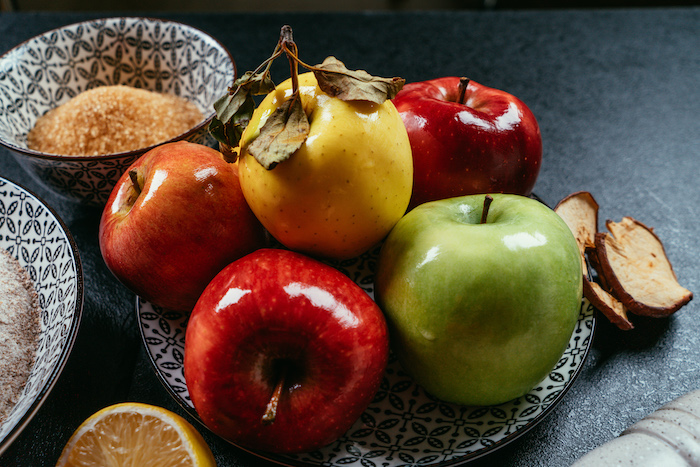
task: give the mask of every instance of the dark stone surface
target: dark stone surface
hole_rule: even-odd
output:
[[[600,222],[629,215],[653,227],[664,243],[681,283],[697,293],[700,274],[698,263],[700,219],[698,182],[699,164],[700,102],[696,79],[700,74],[700,8],[671,8],[661,9],[323,14],[248,14],[154,15],[185,22],[213,34],[231,51],[241,72],[253,68],[272,52],[282,23],[291,24],[304,61],[318,64],[326,55],[335,54],[351,68],[363,68],[376,75],[401,76],[413,82],[448,75],[466,75],[478,82],[514,93],[530,106],[540,123],[544,146],[544,161],[535,192],[551,206],[572,191],[589,190],[600,204]],[[665,403],[700,386],[700,324],[697,299],[669,319],[638,321],[635,331],[621,332],[599,317],[592,350],[581,374],[559,406],[532,431],[473,465],[565,466]],[[100,256],[97,240],[98,210],[79,206],[52,195],[27,176],[7,151],[0,148],[0,175],[33,190],[58,212],[76,239],[85,272],[85,315],[75,347],[63,373],[45,404],[0,460],[2,467],[53,465],[74,429],[90,414],[111,403],[130,400],[152,403],[183,413],[156,378],[141,343],[134,312],[134,297],[111,276]],[[0,53],[42,31],[99,15],[18,13],[0,15]],[[267,464],[203,432],[222,466],[259,466]]]

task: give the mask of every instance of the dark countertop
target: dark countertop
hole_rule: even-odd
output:
[[[270,55],[282,23],[292,24],[302,60],[317,64],[327,55],[336,55],[352,68],[362,68],[380,76],[401,76],[412,82],[448,75],[466,75],[480,83],[510,91],[529,105],[538,119],[543,138],[545,160],[534,192],[551,205],[575,190],[590,190],[600,204],[600,222],[629,215],[653,227],[664,243],[681,284],[697,293],[700,289],[700,235],[700,187],[696,179],[700,170],[700,92],[697,85],[700,74],[700,8],[606,10],[319,14],[152,14],[184,22],[209,32],[231,50],[240,72],[251,69]],[[593,346],[581,373],[561,403],[547,418],[524,436],[472,465],[566,466],[665,403],[700,386],[700,302],[696,299],[669,319],[638,321],[636,330],[623,333],[599,317]],[[83,262],[85,282],[84,316],[74,350],[63,373],[44,405],[0,460],[2,467],[53,465],[72,432],[89,415],[108,404],[129,400],[151,403],[184,413],[157,379],[143,348],[134,311],[134,296],[112,277],[99,254],[96,232],[101,211],[76,205],[50,194],[22,171],[8,151],[0,148],[0,175],[33,190],[58,212],[74,236]],[[0,15],[0,54],[34,35],[59,26],[106,14],[45,14],[19,13]],[[221,466],[262,466],[267,464],[201,430]]]

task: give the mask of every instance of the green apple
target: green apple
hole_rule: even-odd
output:
[[[551,371],[565,351],[578,318],[582,296],[582,273],[581,258],[575,238],[563,220],[544,204],[525,196],[494,194],[465,196],[424,203],[405,215],[391,231],[381,250],[375,282],[377,299],[390,325],[393,348],[405,370],[429,393],[445,401],[465,405],[496,405],[526,394]],[[493,200],[489,207],[484,201],[487,197]]]

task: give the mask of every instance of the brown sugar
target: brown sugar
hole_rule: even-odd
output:
[[[39,341],[40,329],[40,312],[37,295],[29,276],[16,259],[0,247],[0,424],[4,421],[15,405],[22,393],[34,364]]]
[[[187,131],[203,120],[203,115],[195,105],[182,97],[119,85],[95,88],[82,92],[67,102],[51,110],[39,118],[27,137],[29,148],[40,152],[62,155],[85,156],[109,154],[134,150],[165,142]]]

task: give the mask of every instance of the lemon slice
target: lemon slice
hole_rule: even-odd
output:
[[[180,466],[215,467],[216,463],[211,451],[199,432],[188,422],[177,414],[160,407],[139,403],[122,403],[107,407],[97,412],[84,421],[71,437],[58,460],[57,466],[97,466],[108,467],[147,466],[151,467]]]

